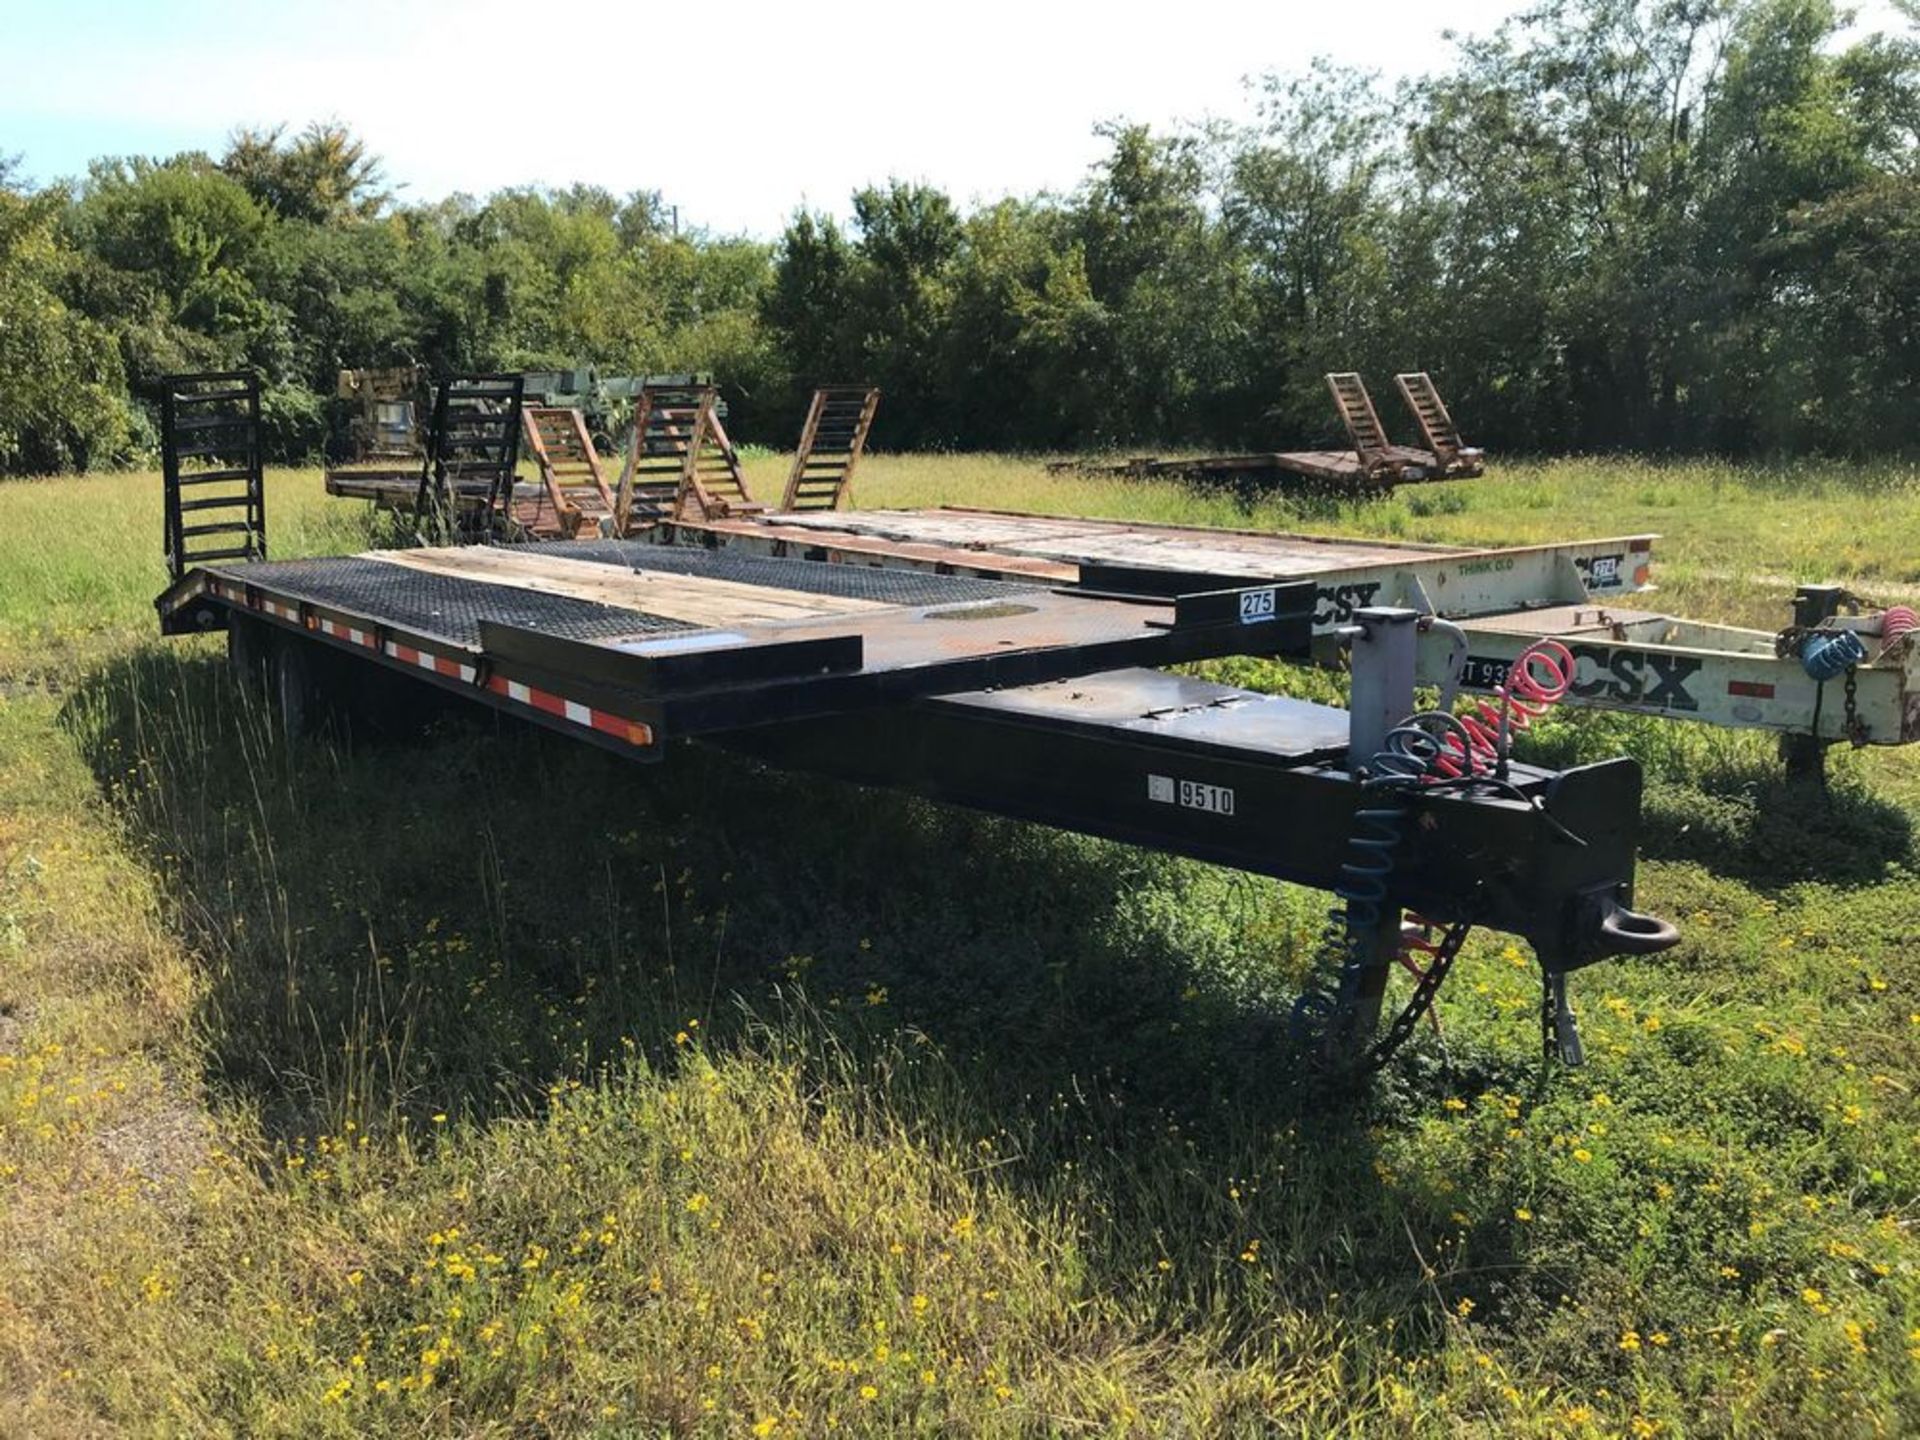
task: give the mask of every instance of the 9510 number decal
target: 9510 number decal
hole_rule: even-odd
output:
[[[1148,798],[1153,801],[1223,816],[1232,816],[1235,812],[1235,791],[1229,787],[1159,775],[1148,775]]]

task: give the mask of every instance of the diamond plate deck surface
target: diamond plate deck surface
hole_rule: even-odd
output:
[[[363,616],[375,622],[478,649],[481,620],[492,621],[574,640],[596,640],[702,630],[709,627],[632,608],[540,592],[492,581],[424,572],[364,557],[330,557],[207,567],[221,578]],[[1031,596],[1032,587],[911,572],[848,567],[691,549],[670,549],[641,542],[604,540],[500,547],[504,551],[577,562],[589,573],[601,567],[703,578],[825,596],[852,598],[911,609]]]
[[[363,616],[378,623],[478,649],[482,619],[528,628],[571,639],[590,640],[657,632],[691,631],[701,627],[629,609],[482,582],[407,570],[375,560],[355,556],[207,567],[223,579]]]
[[[915,607],[1005,598],[1031,588],[1017,583],[862,566],[831,565],[803,559],[754,556],[730,551],[664,546],[641,540],[588,540],[508,549],[641,570],[772,586],[792,591]]]

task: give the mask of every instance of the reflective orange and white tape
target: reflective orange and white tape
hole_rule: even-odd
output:
[[[480,672],[473,663],[393,640],[381,641],[376,631],[301,612],[300,608],[263,595],[249,598],[246,587],[213,580],[209,587],[218,597],[355,646],[377,650],[400,663],[472,685]],[[653,745],[655,737],[651,725],[593,707],[526,683],[491,674],[485,678],[483,689],[512,703],[639,747]]]

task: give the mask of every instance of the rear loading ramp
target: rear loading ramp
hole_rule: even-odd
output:
[[[947,691],[1028,683],[1123,664],[1169,664],[1230,654],[1299,652],[1308,644],[1308,588],[1270,585],[1146,599],[654,547],[636,542],[603,541],[522,547],[458,547],[194,570],[159,599],[163,627],[171,632],[221,628],[239,613],[536,719],[651,748],[666,738],[886,705]]]
[[[582,533],[601,534],[613,525],[614,498],[603,473],[601,460],[580,409],[530,405],[521,411],[528,451],[538,467],[545,492],[545,506],[538,507],[526,529],[543,538],[573,538]]]
[[[517,479],[524,381],[518,374],[455,376],[438,385],[430,431],[429,454],[415,503],[415,511],[436,516],[441,524],[471,538],[492,533],[517,507]]]
[[[326,492],[334,497],[367,501],[384,511],[429,516],[443,527],[472,538],[516,528],[528,534],[554,525],[544,486],[517,480],[522,408],[522,377],[515,375],[457,375],[437,384],[423,455],[406,468],[395,467],[390,456],[330,468],[323,479]]]
[[[612,530],[624,536],[662,519],[699,519],[758,513],[765,508],[751,496],[736,452],[723,426],[716,387],[647,385],[637,399],[628,457],[615,491]]]
[[[1387,475],[1395,466],[1394,448],[1387,436],[1360,375],[1353,372],[1328,373],[1325,378],[1337,412],[1353,446],[1358,469],[1370,479]]]
[[[1436,466],[1448,476],[1476,476],[1482,473],[1483,451],[1465,445],[1449,412],[1429,375],[1424,372],[1396,374],[1395,383],[1421,434]]]
[[[827,386],[815,390],[803,427],[780,508],[787,512],[837,510],[846,503],[854,473],[864,450],[880,397],[879,389],[865,386]]]
[[[249,371],[171,375],[161,379],[165,545],[169,574],[177,577],[192,566],[209,561],[265,558],[266,546],[259,383]]]

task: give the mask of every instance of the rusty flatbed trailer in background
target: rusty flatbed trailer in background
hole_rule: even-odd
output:
[[[563,519],[549,484],[520,482],[517,472],[522,434],[522,380],[518,375],[469,375],[452,376],[435,386],[432,412],[418,456],[407,464],[357,461],[327,469],[323,480],[327,494],[370,501],[382,510],[418,515],[427,529],[474,539],[504,527],[521,534],[562,533]]]
[[[1402,608],[1361,607],[1346,630],[1356,677],[1351,711],[1164,674],[1153,667],[1220,656],[1305,654],[1313,642],[1313,583],[1273,581],[1140,593],[1129,570],[1083,565],[1072,584],[1032,584],[605,540],[384,551],[318,559],[182,562],[156,604],[164,634],[227,633],[230,658],[243,681],[268,675],[289,731],[303,731],[329,708],[401,707],[392,687],[506,713],[641,760],[662,760],[674,739],[699,739],[770,763],[888,787],[1340,892],[1344,923],[1319,956],[1333,973],[1294,1008],[1302,1048],[1347,1071],[1383,1064],[1425,1015],[1473,923],[1526,937],[1542,963],[1542,1044],[1570,1063],[1582,1057],[1566,989],[1569,972],[1612,955],[1650,953],[1677,943],[1672,927],[1631,910],[1641,771],[1630,758],[1555,773],[1492,756],[1449,778],[1420,736],[1446,732],[1413,729],[1415,614]],[[1382,1029],[1389,976],[1403,964],[1417,973],[1411,994]],[[169,491],[169,536],[178,528],[177,491]],[[253,445],[242,424],[228,443]]]
[[[1489,549],[943,508],[766,516],[665,527],[661,539],[833,562],[1034,581],[1069,581],[1084,565],[1127,572],[1134,588],[1163,588],[1207,577],[1240,581],[1310,579],[1316,587],[1313,620],[1323,659],[1358,607],[1398,605],[1458,622],[1469,642],[1462,682],[1467,689],[1493,690],[1522,651],[1546,638],[1564,642],[1579,666],[1566,703],[1775,733],[1816,743],[1903,744],[1920,740],[1920,632],[1902,630],[1899,608],[1846,615],[1845,595],[1828,587],[1804,587],[1789,626],[1779,633],[1692,621],[1643,607],[1631,598],[1652,588],[1653,535]],[[1856,632],[1864,641],[1859,663],[1822,681],[1801,660],[1808,635]],[[1420,678],[1438,684],[1457,662],[1455,638],[1429,629],[1420,644]]]
[[[1049,470],[1184,479],[1249,488],[1256,482],[1297,489],[1302,480],[1314,488],[1337,490],[1390,490],[1394,485],[1479,476],[1485,471],[1482,451],[1465,445],[1431,378],[1421,371],[1396,375],[1396,386],[1420,430],[1424,447],[1398,445],[1388,436],[1359,373],[1335,371],[1325,378],[1352,449],[1191,456],[1182,458],[1136,457],[1117,464],[1089,464],[1079,461],[1056,461]]]

